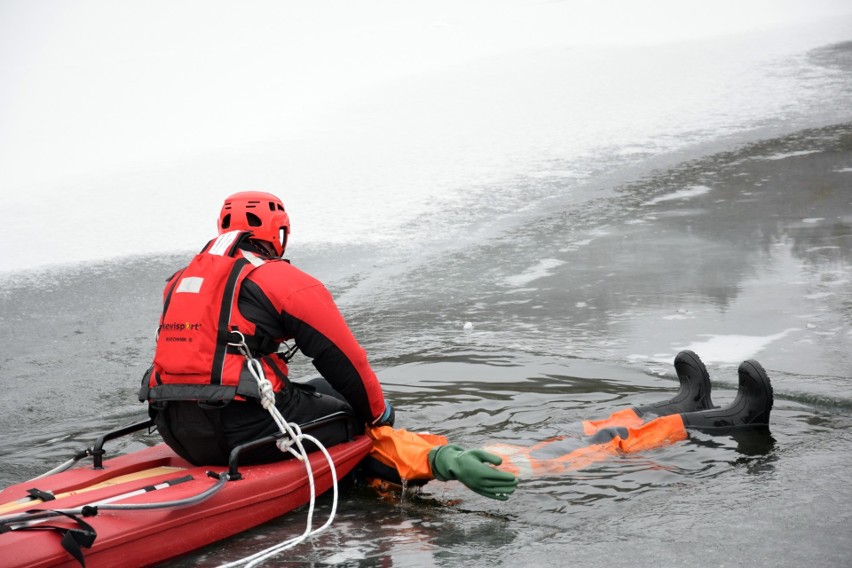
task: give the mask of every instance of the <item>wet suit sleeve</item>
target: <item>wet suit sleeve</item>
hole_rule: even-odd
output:
[[[360,420],[371,423],[385,411],[385,403],[381,386],[368,361],[365,350],[357,342],[327,289],[320,282],[284,262],[270,264],[254,271],[244,283],[240,292],[239,306],[240,312],[261,330],[278,340],[294,339],[300,350],[311,359],[316,369],[349,403]]]

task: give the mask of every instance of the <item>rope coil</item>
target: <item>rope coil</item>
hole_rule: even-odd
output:
[[[327,449],[315,437],[302,433],[298,424],[286,422],[275,404],[275,394],[271,384],[266,378],[261,363],[253,357],[246,343],[243,334],[235,330],[230,333],[240,336],[238,342],[228,342],[228,345],[236,348],[246,357],[248,370],[258,385],[261,405],[268,411],[281,432],[287,436],[275,442],[281,452],[289,453],[305,465],[310,488],[310,498],[305,532],[298,536],[258,552],[248,557],[222,565],[218,568],[229,568],[239,566],[253,567],[285,550],[293,547],[324,530],[332,523],[337,509],[338,497],[337,475],[333,460]],[[329,466],[332,480],[333,498],[332,508],[326,523],[313,531],[313,519],[316,497],[315,481],[311,464],[307,452],[302,443],[303,439],[313,443],[323,454]]]

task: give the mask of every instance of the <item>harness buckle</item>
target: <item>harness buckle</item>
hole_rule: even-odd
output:
[[[235,335],[238,337],[238,341],[228,341],[226,345],[237,348],[247,359],[251,360],[252,358],[250,351],[246,343],[245,336],[238,330],[235,329],[228,332],[231,336]]]

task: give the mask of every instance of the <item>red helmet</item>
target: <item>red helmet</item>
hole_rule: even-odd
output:
[[[236,193],[226,198],[220,213],[218,224],[218,230],[219,234],[234,230],[241,230],[251,232],[253,239],[266,242],[272,245],[277,256],[281,256],[285,249],[290,229],[289,218],[280,199],[269,193],[254,191]]]

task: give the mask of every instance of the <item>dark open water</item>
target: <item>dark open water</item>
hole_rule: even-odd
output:
[[[571,430],[581,419],[602,416],[619,407],[665,399],[677,386],[670,363],[678,349],[691,347],[704,357],[713,378],[715,403],[726,404],[735,396],[735,364],[745,358],[759,358],[772,377],[777,394],[770,435],[698,436],[673,446],[607,461],[565,477],[524,480],[508,503],[490,502],[455,484],[430,483],[421,494],[389,502],[366,490],[354,490],[342,504],[333,529],[268,565],[523,566],[560,565],[605,566],[700,563],[704,565],[844,566],[851,552],[852,356],[852,123],[806,131],[694,160],[601,190],[602,197],[564,207],[555,199],[507,231],[415,260],[397,250],[292,250],[293,261],[329,282],[398,409],[398,426],[443,433],[467,447],[492,442],[530,443]],[[99,432],[140,418],[145,410],[134,400],[137,382],[151,355],[161,282],[190,254],[166,258],[137,258],[59,270],[32,272],[5,283],[0,301],[3,385],[0,481],[5,485],[44,472],[90,442]],[[303,518],[298,513],[171,563],[175,566],[207,566],[238,558],[302,531]],[[116,445],[127,451],[153,440],[137,439]],[[304,361],[294,367],[294,376],[314,376]]]

